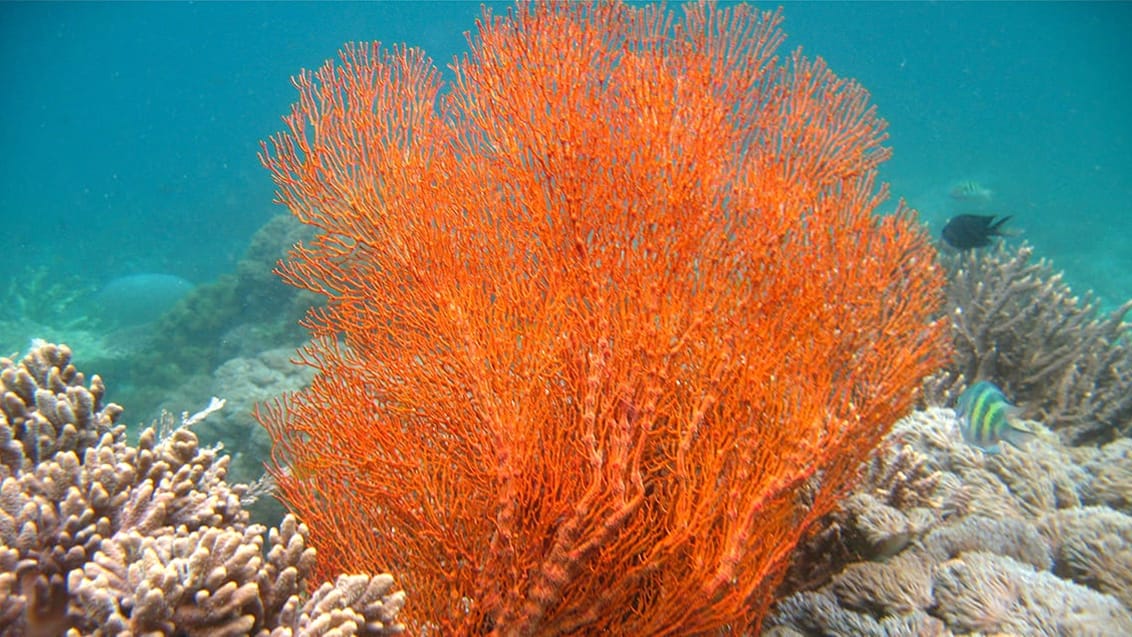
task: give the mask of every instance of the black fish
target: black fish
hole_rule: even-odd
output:
[[[1006,216],[996,221],[996,215],[984,215],[962,214],[951,218],[944,227],[942,231],[942,238],[950,245],[961,250],[983,247],[990,245],[992,238],[998,236],[1011,236],[1000,229],[1012,216]]]

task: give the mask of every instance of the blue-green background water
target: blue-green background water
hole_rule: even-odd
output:
[[[67,286],[95,291],[118,277],[141,273],[166,273],[200,286],[233,269],[253,233],[275,213],[272,182],[256,158],[259,142],[276,131],[297,94],[288,79],[301,69],[318,67],[350,39],[423,46],[442,68],[466,47],[465,35],[481,12],[478,2],[440,3],[7,3],[0,5],[0,63],[2,70],[0,137],[0,250],[6,259],[8,297]],[[983,212],[1014,215],[1013,225],[1066,275],[1075,290],[1095,289],[1109,308],[1132,296],[1132,13],[1130,3],[853,3],[785,3],[786,46],[824,57],[837,74],[858,79],[871,92],[881,115],[889,121],[894,158],[883,169],[895,195],[907,198],[936,231],[959,208],[947,192],[956,184],[973,179],[995,193]],[[0,343],[7,354],[33,336],[11,321],[0,326]],[[65,310],[79,314],[91,306],[76,301]]]

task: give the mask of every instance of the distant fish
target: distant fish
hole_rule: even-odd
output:
[[[195,288],[193,284],[178,276],[160,273],[138,273],[122,276],[114,279],[104,286],[95,296],[92,314],[113,327],[134,326],[152,323]]]
[[[949,194],[951,198],[957,201],[977,203],[982,204],[989,203],[993,197],[993,192],[978,182],[973,180],[966,180],[956,184],[950,189]]]
[[[950,245],[958,249],[963,250],[988,246],[994,237],[1012,236],[1012,233],[1003,230],[1002,226],[1013,217],[1009,216],[1001,217],[996,222],[996,215],[984,215],[962,214],[953,217],[948,221],[942,230],[942,238]]]
[[[981,381],[967,388],[960,396],[956,408],[961,430],[965,441],[992,454],[1000,453],[1000,441],[1005,441],[1018,448],[1024,443],[1036,437],[1036,433],[1018,421],[1019,409],[1008,402],[1000,389],[991,382]]]

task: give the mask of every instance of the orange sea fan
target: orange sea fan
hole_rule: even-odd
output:
[[[329,303],[306,320],[313,337],[302,358],[319,372],[312,385],[260,414],[274,442],[275,471],[285,503],[309,525],[322,573],[392,571],[411,596],[403,614],[420,634],[701,634],[758,625],[800,535],[847,490],[858,465],[909,405],[922,377],[938,366],[942,331],[932,320],[942,280],[925,235],[903,208],[891,217],[873,214],[887,193],[874,182],[877,165],[887,157],[882,126],[861,88],[798,54],[778,61],[780,16],[741,6],[689,5],[680,21],[664,10],[611,3],[520,5],[504,19],[485,14],[448,90],[421,51],[350,45],[339,62],[296,78],[301,100],[262,154],[286,206],[321,233],[292,252],[280,270],[288,283],[323,294]]]

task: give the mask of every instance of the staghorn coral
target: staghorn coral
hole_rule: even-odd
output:
[[[960,391],[965,383],[983,379],[994,380],[1032,419],[1041,421],[1071,443],[1108,440],[1132,430],[1132,330],[1125,319],[1132,307],[1131,300],[1103,318],[1097,303],[1089,294],[1079,300],[1046,260],[1032,261],[1033,248],[1025,244],[1012,253],[1001,243],[992,251],[972,251],[951,257],[947,307],[951,317],[955,357],[946,370],[935,379],[929,391],[941,405]]]
[[[271,631],[270,637],[314,636],[335,637],[346,637],[350,635],[380,635],[401,632],[402,628],[397,621],[397,616],[404,602],[404,596],[402,592],[390,593],[394,579],[387,574],[372,577],[361,575],[340,575],[334,584],[324,583],[303,604],[298,596],[290,596],[279,616],[278,626]]]
[[[449,634],[695,634],[759,624],[794,546],[811,522],[832,508],[889,425],[911,405],[922,377],[940,362],[943,325],[933,322],[942,281],[926,236],[902,205],[895,216],[873,214],[887,192],[874,182],[885,135],[863,89],[798,54],[777,58],[780,16],[741,5],[688,4],[680,21],[663,9],[603,2],[521,4],[503,19],[486,13],[446,96],[434,67],[418,50],[349,45],[336,63],[298,76],[299,102],[262,154],[284,204],[319,235],[294,249],[280,270],[288,283],[326,296],[328,305],[307,315],[314,342],[302,354],[318,374],[310,386],[260,414],[275,443],[276,477],[287,504],[311,529],[323,573],[356,564],[391,570],[415,593],[410,624]]]
[[[103,549],[82,569],[71,572],[69,588],[93,625],[99,627],[95,634],[116,635],[159,632],[216,637],[258,634],[267,636],[358,634],[379,635],[401,632],[396,617],[404,601],[404,593],[394,592],[392,576],[340,576],[335,584],[326,583],[304,600],[298,593],[304,589],[302,579],[313,567],[314,551],[304,547],[305,531],[288,515],[278,533],[273,529],[267,560],[262,559],[263,526],[250,525],[241,532],[231,528],[213,528],[152,538],[131,530],[103,543]]]
[[[78,276],[61,276],[57,269],[43,265],[24,265],[22,269],[8,272],[6,285],[0,285],[0,344],[0,350],[4,351],[16,344],[6,341],[16,334],[60,329],[71,331],[90,321],[80,309],[96,289],[91,284]]]
[[[228,458],[200,445],[190,428],[224,405],[220,400],[196,415],[185,414],[179,426],[166,421],[160,431],[151,427],[142,432],[136,446],[127,445],[124,426],[116,425],[120,407],[101,404],[103,389],[97,375],[86,390],[65,346],[42,344],[19,363],[4,360],[4,459],[0,474],[0,635],[47,634],[89,635],[175,634],[196,635],[299,635],[394,634],[402,629],[395,616],[404,602],[403,593],[393,591],[390,576],[349,578],[308,598],[306,592],[315,562],[314,550],[307,545],[308,530],[290,516],[268,534],[264,553],[264,527],[250,524],[242,503],[248,487],[226,483]]]

